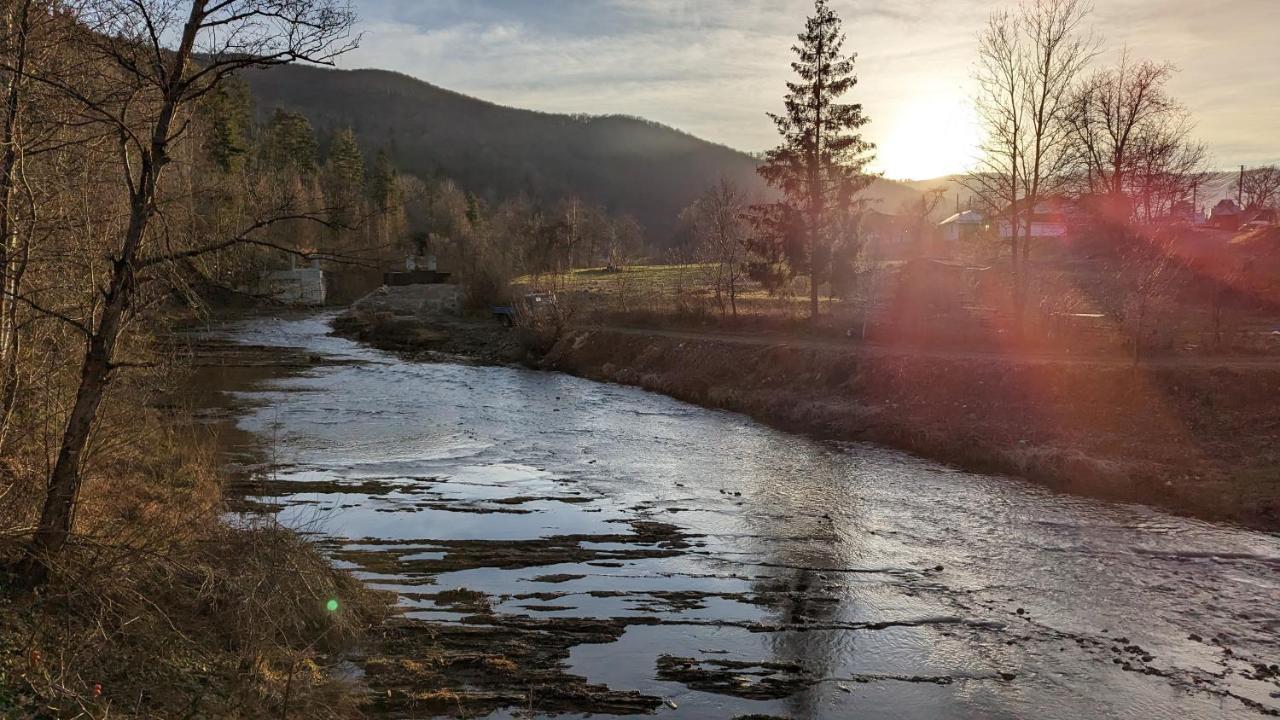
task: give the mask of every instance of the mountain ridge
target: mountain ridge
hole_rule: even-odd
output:
[[[756,172],[757,157],[652,120],[626,115],[562,114],[512,107],[469,96],[396,71],[365,68],[348,70],[296,65],[246,71],[242,76],[254,97],[256,111],[262,120],[278,107],[304,114],[321,135],[350,126],[367,156],[385,147],[398,170],[424,177],[450,177],[468,191],[492,201],[523,193],[548,204],[573,194],[615,213],[633,214],[659,245],[669,242],[677,230],[679,212],[722,176],[734,182],[754,197],[770,193]],[[918,191],[893,181],[877,180],[868,192],[891,210],[904,200],[918,197]]]

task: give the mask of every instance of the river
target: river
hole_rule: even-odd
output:
[[[409,361],[328,335],[329,315],[241,319],[214,331],[233,343],[297,348],[317,360],[311,368],[222,386],[240,408],[227,462],[270,488],[256,501],[284,522],[314,535],[338,562],[376,586],[397,591],[408,616],[448,644],[458,631],[493,642],[524,638],[514,664],[543,662],[546,674],[645,698],[646,712],[669,718],[727,718],[750,715],[792,718],[1225,718],[1280,713],[1280,537],[1170,516],[1155,510],[1059,495],[1017,479],[970,474],[872,445],[824,443],[771,429],[740,415],[704,409],[641,390],[523,369]],[[497,673],[460,675],[488,700],[460,711],[496,717],[611,711],[601,699],[577,706],[515,674],[505,696]],[[430,706],[401,703],[397,714],[428,717]]]

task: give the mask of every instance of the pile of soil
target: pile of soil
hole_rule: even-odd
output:
[[[465,358],[475,362],[490,364],[511,364],[531,361],[529,346],[519,331],[514,331],[493,320],[442,315],[429,317],[348,312],[335,319],[333,325],[335,335],[359,341],[380,349],[400,354],[415,359]]]

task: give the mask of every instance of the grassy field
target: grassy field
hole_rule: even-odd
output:
[[[785,332],[801,330],[807,334],[843,336],[852,329],[860,328],[863,304],[859,299],[844,300],[821,296],[820,301],[821,320],[816,324],[809,319],[808,278],[798,277],[783,291],[771,294],[757,282],[744,277],[736,285],[736,317],[725,290],[718,299],[715,290],[716,264],[634,265],[611,271],[604,268],[577,268],[562,274],[527,275],[516,280],[517,292],[551,292],[576,298],[574,314],[576,322],[642,327],[691,328],[710,328],[748,332]]]
[[[684,305],[686,310],[700,304],[707,313],[718,314],[720,309],[715,297],[715,264],[634,265],[612,270],[601,268],[577,268],[562,274],[527,275],[517,279],[514,284],[529,290],[587,294],[606,301],[613,309],[632,309],[636,306]],[[771,295],[758,283],[743,277],[736,285],[736,294],[740,314],[787,314],[807,308],[807,280],[798,278],[790,292]]]
[[[516,284],[532,288],[570,292],[583,291],[613,295],[632,293],[666,294],[704,287],[708,284],[708,277],[715,267],[709,264],[683,264],[679,265],[639,265],[627,266],[614,271],[603,268],[584,268],[572,269],[563,274],[526,275],[516,280]]]

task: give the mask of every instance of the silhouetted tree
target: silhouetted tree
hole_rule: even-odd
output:
[[[1015,10],[996,10],[979,36],[979,55],[976,73],[978,115],[986,134],[979,162],[966,182],[1008,239],[1014,323],[1021,330],[1030,282],[1030,255],[1034,214],[1041,201],[1065,188],[1073,155],[1070,128],[1066,121],[1079,75],[1096,53],[1097,43],[1082,28],[1090,10],[1086,0],[1023,0]]]
[[[1138,219],[1149,221],[1169,211],[1192,192],[1192,188],[1203,180],[1204,148],[1189,139],[1192,127],[1185,109],[1169,94],[1166,87],[1175,70],[1172,65],[1133,60],[1125,53],[1116,67],[1098,71],[1079,85],[1064,117],[1071,134],[1073,175],[1083,179],[1082,190],[1105,200],[1105,212],[1112,221],[1122,222]]]
[[[782,192],[781,208],[756,214],[757,232],[767,234],[800,222],[799,233],[780,245],[786,249],[791,268],[810,277],[810,316],[818,316],[818,290],[830,266],[835,220],[874,178],[864,170],[873,159],[874,146],[856,131],[870,122],[861,105],[838,102],[858,83],[854,71],[856,55],[844,55],[845,38],[840,19],[823,0],[816,0],[814,11],[793,50],[797,59],[791,64],[799,80],[789,82],[784,113],[770,115],[782,137],[782,144],[767,153],[759,173],[769,184]]]
[[[1265,208],[1273,204],[1280,196],[1280,168],[1272,165],[1245,171],[1237,181],[1236,185],[1245,208]]]

